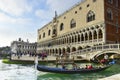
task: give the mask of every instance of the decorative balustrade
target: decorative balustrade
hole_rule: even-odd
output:
[[[80,50],[72,52],[71,53],[71,54],[80,55],[91,52],[99,51],[110,50],[120,50],[120,44],[103,44],[105,45],[100,45],[89,48],[87,48]]]

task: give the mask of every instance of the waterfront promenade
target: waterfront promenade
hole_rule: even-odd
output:
[[[16,60],[29,61],[34,61],[35,59],[35,57],[34,56],[24,55],[22,55],[19,59],[18,56],[12,55],[11,58],[12,60]],[[56,56],[52,55],[50,55],[48,56],[43,59],[41,57],[37,59],[39,60],[37,61],[50,61],[48,62],[56,61]],[[84,60],[86,59],[78,58],[74,57],[74,61],[79,61]]]
[[[19,56],[16,56],[12,55],[11,58],[12,60],[16,60],[29,61],[34,61],[35,59],[35,57],[34,56],[24,55],[19,58],[17,57]],[[38,61],[55,61],[56,59],[56,57],[54,56],[47,56],[46,58],[42,59],[43,58],[38,58]]]

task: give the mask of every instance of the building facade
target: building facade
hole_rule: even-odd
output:
[[[11,49],[12,53],[16,54],[17,55],[22,55],[25,54],[23,55],[30,54],[36,54],[36,51],[37,43],[29,43],[28,39],[26,42],[22,40],[21,39],[20,37],[18,41],[13,41],[11,44]]]
[[[58,16],[55,12],[55,16],[52,21],[47,24],[40,29],[38,29],[38,41],[37,49],[37,53],[41,53],[44,49],[49,55],[54,54],[59,54],[63,53],[70,52],[83,49],[88,47],[100,45],[105,44],[115,43],[119,43],[120,41],[120,0],[83,0],[83,1],[78,4],[77,4],[70,9]]]

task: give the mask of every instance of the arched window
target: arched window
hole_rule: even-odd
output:
[[[85,40],[87,41],[88,40],[88,36],[86,32],[85,34]]]
[[[45,36],[45,31],[43,34],[43,39]]]
[[[39,39],[41,39],[41,35],[39,35]]]
[[[53,29],[53,34],[56,34],[56,29]]]
[[[80,35],[78,33],[78,42],[80,42]]]
[[[56,53],[57,55],[58,51],[56,48]]]
[[[75,34],[75,42],[77,42],[77,36]]]
[[[94,39],[97,39],[97,32],[95,30],[93,34],[94,35]]]
[[[108,0],[108,2],[112,4],[113,2],[113,0]]]
[[[107,9],[107,17],[109,20],[113,20],[113,14],[111,9]]]
[[[70,23],[70,28],[72,28],[76,27],[76,22],[73,18]]]
[[[89,40],[92,40],[92,32],[89,32]]]
[[[82,33],[81,36],[81,41],[84,41],[84,37]]]
[[[68,53],[70,53],[70,47],[68,47],[67,50]]]
[[[74,47],[72,47],[72,52],[76,51],[76,48]]]
[[[60,26],[60,30],[61,32],[64,28],[64,24],[62,22]]]
[[[72,44],[74,41],[74,37],[72,35]]]
[[[48,31],[48,37],[51,33],[51,30]]]
[[[89,22],[95,20],[95,13],[93,11],[89,11],[87,14],[87,22]]]
[[[70,36],[69,39],[69,43],[73,42],[72,41]]]
[[[59,54],[60,56],[62,52],[60,48],[59,49]]]
[[[54,55],[55,51],[53,48],[53,53]]]
[[[99,39],[102,38],[103,38],[103,34],[101,28],[98,32]]]

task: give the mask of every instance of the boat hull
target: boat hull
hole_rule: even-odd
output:
[[[76,74],[85,73],[89,73],[98,72],[106,69],[110,67],[110,65],[102,67],[89,69],[76,69],[78,70],[68,69],[70,70],[59,68],[52,68],[40,65],[37,65],[37,70],[45,72],[57,73],[68,74]]]

